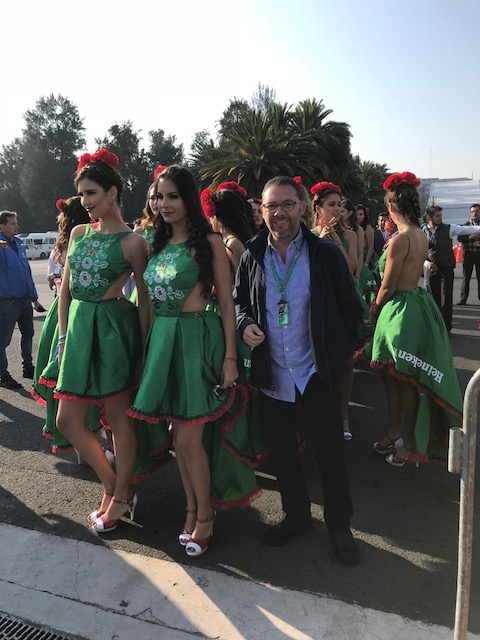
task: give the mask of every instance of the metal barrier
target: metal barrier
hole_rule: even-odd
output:
[[[451,428],[450,435],[448,465],[448,470],[453,473],[461,473],[458,559],[456,604],[455,615],[454,640],[466,640],[468,631],[468,622],[471,582],[474,495],[474,488],[476,448],[477,409],[480,387],[480,368],[471,378],[466,389],[464,399],[463,428]]]

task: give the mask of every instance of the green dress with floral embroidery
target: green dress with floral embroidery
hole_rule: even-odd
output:
[[[248,435],[244,430],[245,420],[237,420],[244,412],[248,392],[243,384],[224,390],[218,390],[225,353],[225,341],[221,317],[211,309],[195,312],[182,312],[183,304],[198,282],[199,269],[186,243],[168,244],[149,260],[144,277],[152,302],[153,321],[147,338],[141,380],[132,406],[127,413],[136,419],[138,449],[152,459],[162,454],[158,435],[150,451],[147,442],[155,424],[158,433],[164,433],[164,451],[170,446],[169,423],[181,423],[192,426],[204,425],[203,441],[210,463],[212,500],[218,509],[249,505],[258,493],[253,466],[242,455]],[[142,420],[146,428],[142,429]]]
[[[120,240],[132,231],[109,234],[99,233],[88,224],[85,233],[72,241],[68,257],[70,272],[69,286],[72,299],[70,305],[64,350],[54,394],[59,399],[83,400],[92,403],[100,404],[134,388],[141,349],[139,321],[137,307],[124,298],[102,300],[110,288],[123,274],[131,272],[131,267],[124,257]],[[43,377],[48,379],[50,373],[45,369]]]
[[[58,406],[58,400],[53,397],[53,389],[54,381],[50,384],[48,380],[43,377],[45,369],[51,381],[58,378],[58,350],[57,346],[58,338],[58,295],[49,310],[43,325],[39,341],[35,365],[35,373],[30,392],[33,398],[40,404],[46,407],[46,419],[42,431],[42,435],[51,441],[51,451],[55,453],[73,449],[71,444],[58,429],[56,423],[56,418]],[[97,431],[102,427],[99,406],[92,405],[87,409],[86,424],[91,431]]]

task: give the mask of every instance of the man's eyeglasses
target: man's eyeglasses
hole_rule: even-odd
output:
[[[269,213],[275,213],[280,207],[285,213],[292,212],[295,207],[299,201],[287,200],[279,204],[275,203],[262,204],[262,207]]]

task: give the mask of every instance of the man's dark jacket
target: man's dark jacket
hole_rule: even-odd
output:
[[[309,249],[311,297],[308,322],[314,362],[321,379],[332,388],[337,387],[337,378],[353,351],[357,340],[357,331],[362,321],[363,309],[351,275],[341,252],[332,242],[318,238],[309,231],[304,224],[300,225]],[[255,323],[266,335],[266,284],[264,268],[264,255],[266,251],[269,231],[265,229],[247,243],[247,251],[243,254],[237,271],[234,294],[238,333],[241,339],[246,326]],[[259,388],[273,389],[267,336],[260,345],[252,350],[252,362],[251,383]]]
[[[432,229],[426,225],[422,228],[429,239],[428,260],[436,264],[438,268],[443,269],[450,268],[455,266],[455,257],[453,251],[452,239],[450,237],[450,225],[442,223],[436,227],[434,236],[432,233]]]

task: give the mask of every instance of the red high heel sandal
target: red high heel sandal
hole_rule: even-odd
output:
[[[184,527],[180,533],[179,532],[178,538],[180,545],[181,545],[185,547],[190,541],[192,536],[193,530],[190,532]],[[187,513],[197,513],[196,509],[193,510],[186,508]]]
[[[94,510],[87,516],[87,520],[91,523],[92,523],[98,518],[102,516],[105,512],[106,511],[98,510]],[[112,498],[113,498],[113,494],[111,493],[104,492],[104,497],[106,496]]]
[[[119,518],[110,520],[101,516],[92,522],[92,528],[98,533],[104,533],[112,531],[116,529],[125,515],[128,514],[129,520],[134,521],[134,514],[138,500],[136,493],[133,493],[129,499],[125,500],[119,500],[112,496],[112,502],[128,506],[123,515]]]
[[[213,524],[212,526],[211,532],[208,537],[200,539],[196,539],[191,537],[185,548],[187,555],[191,557],[196,557],[201,555],[206,552],[209,546],[211,540],[213,536]],[[214,521],[216,515],[215,510],[212,515],[208,518],[204,520],[197,519],[197,523],[203,524]]]

